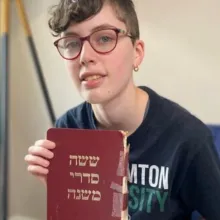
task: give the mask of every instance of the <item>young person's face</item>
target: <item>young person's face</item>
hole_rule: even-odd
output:
[[[139,66],[143,58],[143,42],[138,41],[133,45],[130,37],[129,37],[119,32],[117,45],[113,51],[105,54],[99,54],[92,48],[88,41],[84,41],[81,53],[75,60],[66,60],[66,66],[79,92],[83,99],[93,104],[98,104],[105,103],[111,100],[126,89],[129,85],[133,83],[132,74],[134,67]],[[78,36],[83,37],[90,35],[94,29],[101,25],[107,25],[127,31],[126,26],[124,23],[118,20],[113,10],[109,5],[105,5],[99,14],[81,23],[72,25],[63,34],[64,37],[66,33],[76,33]],[[93,78],[86,78],[87,74],[92,74]],[[102,38],[101,41],[105,43],[106,38]]]

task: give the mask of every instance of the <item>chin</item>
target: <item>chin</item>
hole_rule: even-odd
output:
[[[105,96],[104,93],[95,92],[95,90],[93,91],[85,91],[81,93],[81,97],[87,102],[91,104],[103,104],[108,102],[112,99],[111,98],[110,96]]]
[[[107,100],[102,97],[87,96],[83,96],[83,99],[87,102],[91,104],[102,104],[107,102]]]

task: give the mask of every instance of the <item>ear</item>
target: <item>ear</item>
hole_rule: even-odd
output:
[[[143,41],[141,40],[136,40],[136,42],[134,44],[134,67],[139,67],[141,64],[143,60],[145,53],[145,46]]]

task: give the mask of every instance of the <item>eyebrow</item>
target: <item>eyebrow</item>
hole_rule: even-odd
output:
[[[107,23],[105,23],[100,25],[99,25],[91,29],[90,32],[91,33],[95,31],[106,29],[110,29],[108,28],[112,29],[116,28],[116,27]],[[66,31],[68,32],[64,32],[63,35],[64,37],[69,36],[80,36],[79,33],[72,31]]]

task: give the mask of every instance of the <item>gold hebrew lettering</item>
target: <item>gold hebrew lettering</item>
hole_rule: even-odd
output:
[[[94,173],[91,174],[87,173],[77,173],[76,171],[74,175],[74,172],[70,172],[70,176],[77,178],[78,176],[81,180],[81,184],[83,181],[83,177],[86,178],[88,178],[88,183],[92,182],[90,183],[92,184],[98,184],[99,182],[99,175]]]
[[[75,155],[70,155],[69,158],[70,159],[69,163],[70,167],[72,164],[72,160],[75,160],[75,166],[77,166],[77,156]]]
[[[92,173],[91,176],[91,184],[98,184],[99,180],[99,175],[94,173]]]
[[[77,191],[78,195],[76,196],[76,200],[80,200],[81,198],[81,192],[78,188]]]
[[[72,172],[70,172],[70,177],[71,175],[74,179],[74,173]]]
[[[83,173],[83,177],[88,178],[88,183],[90,183],[90,174],[88,173]]]
[[[89,196],[91,195],[91,191],[89,190],[81,190],[82,196],[82,200],[89,200]]]
[[[75,171],[75,177],[80,177],[81,179],[81,184],[82,182],[82,173],[76,173]]]
[[[101,199],[101,193],[98,191],[93,190],[93,191],[88,190],[84,189],[83,190],[77,189],[68,189],[68,199],[72,199],[71,198],[75,200],[89,200],[90,195],[92,194],[92,196],[91,200],[94,201],[100,201]],[[72,195],[73,193],[73,197]]]
[[[93,194],[92,199],[94,201],[100,201],[101,199],[101,193],[98,191],[94,191],[93,189],[92,194]]]
[[[89,156],[78,156],[79,162],[79,166],[86,166],[86,164],[89,158],[87,157]]]
[[[89,160],[90,167],[96,167],[98,162],[100,159],[99,157],[91,156],[89,156],[89,158],[90,162]]]
[[[76,191],[75,189],[68,189],[68,199],[70,199],[72,193],[74,195],[73,198],[74,199],[75,199],[75,195]]]

